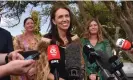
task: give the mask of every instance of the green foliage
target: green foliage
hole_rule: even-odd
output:
[[[40,19],[41,21],[39,14],[40,13],[36,11],[32,11],[31,16],[32,17],[34,21],[34,25],[35,31],[33,32],[37,35],[40,35],[41,37],[40,28]]]
[[[44,13],[41,15],[48,16],[50,15],[51,6],[53,6],[49,4],[46,6],[45,7],[42,11]]]
[[[122,58],[120,59],[124,62],[131,62],[131,61],[128,56],[127,56],[125,52],[122,52],[121,55]]]
[[[119,23],[117,22],[114,16],[115,15],[110,12],[110,11],[102,1],[100,2],[101,1],[97,2],[86,1],[84,5],[85,7],[84,8],[86,12],[87,14],[88,12],[88,16],[91,17],[98,18],[100,23],[103,25],[107,25],[107,27],[104,27],[105,29],[112,38],[114,39],[115,35],[114,37],[115,34],[116,26],[118,27],[119,26],[120,27]],[[124,31],[121,27],[119,37],[121,37],[125,38],[125,36],[126,36]]]

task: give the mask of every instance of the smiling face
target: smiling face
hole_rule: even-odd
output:
[[[28,32],[33,32],[34,30],[34,24],[33,20],[29,18],[29,19],[26,20],[24,24],[25,30]]]
[[[55,25],[57,25],[58,30],[62,30],[67,31],[70,25],[70,14],[69,13],[66,9],[60,8],[56,11],[55,16],[56,17],[52,20]]]
[[[96,21],[92,21],[89,26],[89,31],[91,35],[95,34],[96,36],[98,33],[98,23],[97,25]]]

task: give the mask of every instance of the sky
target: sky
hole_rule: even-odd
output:
[[[11,19],[3,17],[1,18],[0,27],[1,27],[7,30],[11,33],[12,36],[16,36],[17,35],[22,34],[22,32],[24,29],[23,23],[24,19],[30,16],[30,12],[32,7],[33,6],[29,4],[25,10],[24,14],[23,12],[22,15],[20,17],[20,23],[16,26],[12,28],[8,28],[8,24],[13,24],[14,22],[18,22],[14,19],[12,17]],[[49,17],[47,21],[44,25],[43,21],[44,22],[43,20],[45,19],[41,20],[41,26],[40,24],[41,29],[40,33],[41,31],[41,34],[45,34],[47,31],[47,30],[49,23]],[[38,7],[33,7],[33,10],[40,11],[42,10],[41,6],[36,6]],[[11,23],[7,22],[10,21]]]

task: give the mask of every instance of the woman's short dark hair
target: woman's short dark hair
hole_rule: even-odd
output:
[[[24,19],[24,27],[26,22],[29,18],[30,19],[33,20],[34,23],[33,17],[32,19],[32,17],[28,17]]]

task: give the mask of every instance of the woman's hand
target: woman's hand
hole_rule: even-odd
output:
[[[131,48],[130,52],[133,54],[133,48]],[[133,41],[132,44],[133,46]]]
[[[89,77],[90,80],[96,80],[97,75],[95,74],[90,74]],[[98,78],[98,80],[99,80],[99,79]]]
[[[35,61],[33,60],[15,60],[13,61],[12,61],[5,65],[5,67],[4,67],[7,72],[8,75],[19,75],[26,74],[32,67],[35,63]]]
[[[51,72],[48,76],[48,80],[54,80],[54,76]],[[64,80],[66,79],[60,78],[58,79],[60,80]]]
[[[8,56],[8,62],[12,61],[13,60],[24,60],[24,58],[19,52],[23,50],[16,50],[11,52],[10,52]]]
[[[26,78],[27,76],[28,80],[34,80],[35,79],[36,69],[35,65],[33,65],[33,66],[26,74]]]
[[[54,80],[54,75],[51,73],[49,73],[48,78],[48,80]]]
[[[34,67],[32,67],[27,73],[26,75],[28,79],[29,80],[34,80],[35,78],[36,68]]]
[[[131,49],[128,51],[133,54],[133,48],[131,46]],[[133,41],[132,44],[130,45],[133,45]]]

